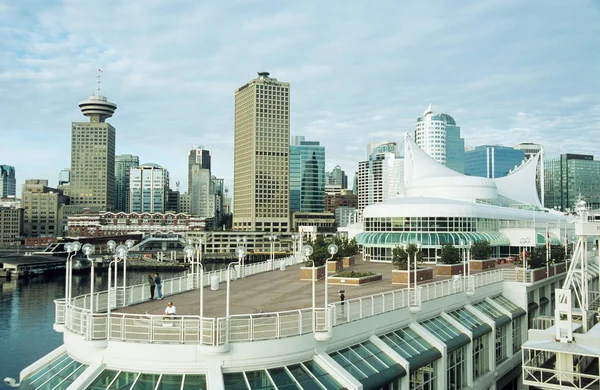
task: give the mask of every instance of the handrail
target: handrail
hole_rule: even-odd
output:
[[[66,329],[74,333],[82,335],[89,340],[110,340],[132,342],[167,343],[194,343],[214,346],[232,342],[243,342],[275,339],[298,336],[303,334],[330,330],[337,326],[411,306],[419,306],[424,302],[464,292],[465,285],[452,279],[419,285],[418,294],[413,295],[405,288],[346,300],[343,305],[341,302],[329,303],[327,310],[307,308],[279,312],[233,315],[228,318],[201,318],[197,315],[179,315],[173,319],[164,319],[162,315],[138,314],[113,312],[109,314],[89,311],[89,294],[73,298],[69,306],[63,299],[56,300],[56,324],[64,324]],[[470,282],[473,289],[503,281],[505,273],[501,270],[495,270],[472,275]],[[165,280],[163,285],[171,287],[164,292],[173,293],[180,291],[188,291],[187,276]],[[137,290],[146,285],[137,285],[127,288],[126,303],[130,304],[144,300],[144,296]],[[245,266],[245,274],[248,276],[272,270],[270,264],[263,262]],[[96,293],[94,300],[98,307],[107,307],[107,292]],[[276,260],[276,270],[285,261],[287,265],[303,263],[300,259],[291,256],[286,258]],[[210,273],[219,276],[221,280],[225,277],[221,269]],[[201,284],[206,285],[205,281],[211,281],[209,276]]]

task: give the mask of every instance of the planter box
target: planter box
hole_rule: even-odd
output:
[[[300,280],[312,280],[313,278],[313,267],[301,267],[300,270]],[[316,267],[314,271],[316,276],[316,280],[324,279],[325,275],[325,266],[319,266],[321,267]]]
[[[532,276],[532,282],[538,281],[546,278],[547,277],[546,268],[547,267],[542,267],[544,268],[539,268],[533,269],[531,270]]]
[[[409,271],[405,270],[392,270],[392,284],[407,284]],[[417,268],[417,281],[421,282],[433,280],[433,268]],[[415,282],[414,274],[414,270],[410,270],[410,278],[411,284]]]
[[[340,272],[343,268],[343,262],[342,260],[338,260],[336,261],[327,261],[327,272],[330,273],[335,273]]]
[[[496,260],[492,259],[481,260],[477,260],[471,259],[470,262],[470,269],[473,271],[481,271],[495,268],[496,264]]]
[[[328,277],[328,284],[343,285],[360,285],[373,282],[382,280],[382,274],[374,274],[376,275],[367,276],[359,278],[347,277],[338,277],[335,275]]]
[[[345,257],[342,259],[343,263],[343,267],[346,268],[350,267],[355,265],[355,257],[353,256],[351,257]]]
[[[554,275],[560,274],[566,272],[566,262],[563,262],[555,264],[554,269]]]
[[[436,276],[445,276],[450,277],[456,275],[462,275],[465,268],[466,268],[462,262],[458,264],[436,264],[435,268],[435,272]]]

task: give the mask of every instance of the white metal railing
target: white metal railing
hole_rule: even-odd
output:
[[[464,292],[465,283],[451,279],[421,285],[410,294],[407,289],[397,290],[346,300],[343,305],[339,302],[329,304],[327,310],[320,308],[314,310],[310,308],[280,312],[239,315],[233,315],[228,318],[202,318],[192,315],[182,315],[172,319],[166,319],[161,315],[133,314],[114,312],[109,314],[97,312],[98,307],[105,311],[107,303],[107,292],[96,293],[94,299],[95,312],[89,310],[89,294],[76,297],[67,308],[63,299],[56,300],[56,324],[64,324],[69,331],[85,336],[89,340],[104,339],[131,342],[168,343],[198,343],[208,345],[218,345],[231,342],[242,342],[283,338],[315,332],[329,331],[333,327],[400,309],[410,307],[419,307],[424,302]],[[477,274],[471,276],[470,283],[476,288],[503,281],[505,274],[501,269]],[[174,294],[190,290],[187,276],[163,280],[164,294]],[[125,305],[146,301],[146,284],[127,287],[124,292]],[[268,261],[244,266],[244,274],[248,276],[272,270]],[[211,276],[218,275],[221,282],[226,280],[226,269],[206,273],[202,285],[209,285]],[[289,257],[276,260],[273,269],[279,269],[283,261],[288,265],[303,263],[302,258]]]

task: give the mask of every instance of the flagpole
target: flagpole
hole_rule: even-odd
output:
[[[548,228],[548,224],[546,224],[546,264],[547,278],[550,277],[549,272],[549,268],[550,250],[550,242]]]

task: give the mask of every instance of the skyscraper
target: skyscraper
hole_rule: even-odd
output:
[[[139,157],[131,154],[123,154],[115,157],[115,170],[114,174],[115,178],[115,210],[122,212],[130,212],[130,205],[129,203],[130,199],[129,195],[130,191],[130,170],[139,166]]]
[[[359,162],[358,181],[358,207],[361,211],[367,206],[395,198],[403,192],[403,166],[404,160],[397,155],[397,145],[394,141],[388,143],[381,143],[376,147],[367,149],[372,152],[367,161]]]
[[[600,208],[600,182],[597,177],[600,177],[600,161],[595,161],[593,155],[569,154],[562,154],[557,158],[544,161],[545,169],[545,189],[544,206],[548,208],[557,208],[562,211],[573,211],[575,203],[581,195],[589,206],[595,209]]]
[[[188,193],[191,193],[192,183],[192,165],[194,164],[199,165],[201,169],[211,169],[211,156],[210,151],[206,149],[202,146],[198,146],[197,148],[190,150],[188,158]]]
[[[290,109],[289,102],[290,84],[270,77],[268,72],[260,72],[257,77],[235,91],[234,148],[234,200],[233,229],[240,230],[282,232],[289,232],[289,153],[290,131]]]
[[[169,187],[169,176],[167,170],[156,164],[148,163],[135,168],[131,168],[130,173],[130,212],[135,212],[140,213],[144,212],[155,213],[165,213],[165,205],[167,198],[167,191]]]
[[[292,137],[290,148],[290,211],[295,212],[299,211],[306,212],[323,212],[325,208],[325,173],[324,169],[325,161],[325,148],[316,141],[306,141],[303,136]]]
[[[89,118],[89,122],[72,122],[71,152],[71,181],[68,192],[71,199],[71,205],[79,209],[88,208],[92,211],[112,210],[114,206],[115,187],[114,183],[115,145],[115,128],[104,120],[112,116],[117,107],[114,103],[108,102],[106,97],[99,94],[99,88],[97,93],[79,104],[82,113]]]
[[[331,172],[329,172],[327,176],[327,180],[326,184],[333,185],[339,185],[343,189],[348,189],[348,178],[344,171],[343,171],[339,165],[336,165]]]
[[[496,178],[506,176],[510,171],[523,162],[524,158],[524,151],[513,148],[497,145],[480,145],[471,150],[465,152],[465,173],[466,175],[490,178]]]
[[[16,196],[16,182],[15,167],[8,165],[0,165],[0,198],[5,198],[11,196]]]
[[[68,186],[70,182],[70,168],[64,168],[59,172],[58,185],[59,186]]]
[[[419,147],[435,160],[440,163],[460,173],[464,173],[465,167],[464,139],[460,137],[460,127],[456,125],[454,118],[447,114],[434,114],[431,103],[422,116],[418,118],[415,133],[415,141]]]

